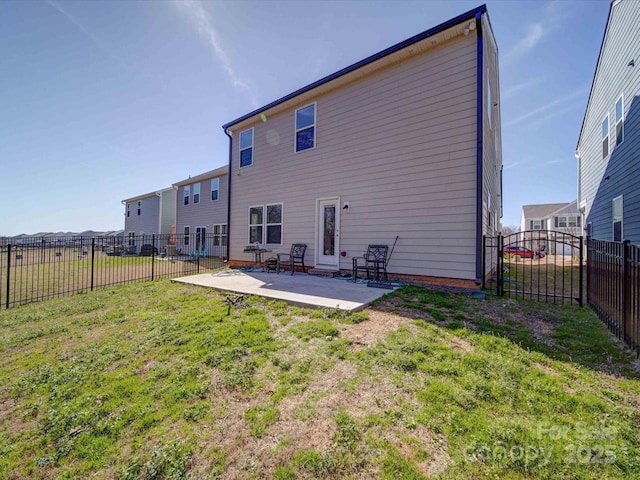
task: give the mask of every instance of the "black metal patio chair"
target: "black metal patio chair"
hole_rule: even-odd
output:
[[[365,271],[368,280],[372,279],[377,282],[387,281],[387,271],[388,253],[389,249],[388,245],[378,244],[369,244],[366,253],[360,257],[353,257],[352,262],[352,269],[353,283],[357,282],[357,274],[361,271]]]
[[[306,268],[304,262],[304,258],[307,247],[307,244],[298,243],[293,243],[289,254],[277,254],[277,262],[276,273],[279,273],[283,265],[289,265],[291,270],[291,275],[293,275],[295,271],[295,266],[299,264],[302,268],[303,273],[306,273]]]

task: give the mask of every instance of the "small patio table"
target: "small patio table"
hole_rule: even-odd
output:
[[[269,253],[273,251],[264,247],[246,246],[243,251],[249,253],[254,253],[254,262],[255,266],[258,266],[264,268],[262,261],[262,253]]]

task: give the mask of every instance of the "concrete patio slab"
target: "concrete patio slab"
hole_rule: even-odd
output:
[[[256,295],[267,298],[276,299],[300,306],[331,307],[349,311],[354,311],[364,308],[370,303],[392,290],[367,287],[366,283],[353,283],[344,279],[328,278],[300,274],[290,275],[286,273],[275,274],[258,271],[245,271],[230,269],[220,271],[178,278],[171,281],[202,286],[236,293]]]

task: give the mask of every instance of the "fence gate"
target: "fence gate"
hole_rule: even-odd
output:
[[[500,296],[508,296],[540,301],[564,304],[576,304],[582,306],[585,293],[584,270],[584,242],[581,236],[560,232],[541,230],[531,230],[503,236],[485,238],[484,254],[487,271],[491,271],[489,283],[485,283],[485,288],[493,290]]]

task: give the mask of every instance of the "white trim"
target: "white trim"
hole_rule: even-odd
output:
[[[183,186],[183,198],[182,205],[184,206],[188,206],[191,202],[191,185],[187,185]],[[187,199],[187,201],[185,204],[185,199]]]
[[[241,131],[238,137],[239,157],[239,168],[245,168],[253,165],[254,161],[254,157],[253,153],[255,140],[254,132],[254,128],[252,126],[251,128]],[[247,149],[251,149],[251,163],[247,165],[242,166],[242,152]],[[243,148],[241,142],[242,138],[242,134],[247,132],[251,130],[251,145]]]
[[[601,134],[600,149],[600,153],[602,153],[602,147],[605,137],[607,140],[607,155],[602,157],[603,161],[610,157],[611,151],[611,134],[609,112],[607,112],[606,116],[602,119],[601,124]],[[607,122],[607,136],[602,138],[602,129],[605,118]]]
[[[201,196],[200,182],[197,182],[193,184],[193,204],[195,205],[200,204]],[[196,195],[198,196],[196,202]]]
[[[294,142],[293,140],[294,153],[299,153],[315,149],[317,145],[317,102],[313,102],[296,109],[295,108],[294,115]],[[297,136],[298,132],[309,129],[310,128],[314,129],[313,143],[313,147],[302,150],[297,150]],[[311,106],[315,107],[313,113],[314,113],[313,124],[309,126],[309,125],[302,128],[297,128],[297,111],[310,107]]]
[[[614,236],[616,219],[614,215],[614,203],[618,200],[620,200],[620,216],[619,220],[621,224],[620,233],[620,241],[624,241],[624,203],[623,194],[613,198],[612,201],[612,225],[611,223],[612,229],[612,240],[615,241],[615,234]]]
[[[218,201],[220,198],[220,177],[216,177],[211,179],[211,184],[210,182],[211,188],[211,193],[210,197],[211,201]],[[217,193],[217,198],[214,200],[212,197],[214,191],[218,192]],[[217,188],[215,189],[213,188],[214,182],[214,180],[217,184]]]
[[[248,207],[248,238],[248,244],[251,244],[251,227],[262,227],[262,234],[259,242],[261,245],[282,246],[284,243],[284,206],[283,202],[272,202],[259,205],[253,205]],[[267,211],[269,206],[275,206],[280,205],[281,215],[281,219],[280,223],[267,223]],[[280,225],[280,243],[267,243],[267,230],[269,226],[273,226],[276,225]],[[262,208],[262,223],[258,224],[251,224],[251,208]]]
[[[190,246],[190,243],[188,239],[190,238],[191,234],[190,226],[184,224],[182,233],[183,235],[183,246]],[[188,234],[187,232],[188,229]],[[186,242],[184,241],[187,240]]]

